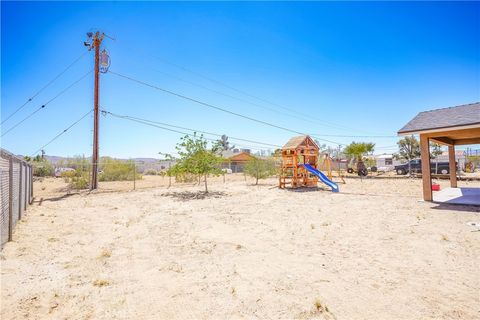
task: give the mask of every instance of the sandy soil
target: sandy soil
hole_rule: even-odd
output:
[[[61,179],[47,179],[35,184],[36,200],[15,230],[14,241],[6,245],[1,255],[1,319],[330,319],[480,319],[480,232],[466,223],[480,221],[480,208],[442,206],[418,201],[421,194],[421,181],[406,179],[348,179],[338,195],[323,189],[301,192],[276,189],[276,180],[272,179],[254,187],[241,176],[228,176],[226,185],[220,177],[210,186],[211,192],[205,199],[198,191],[202,189],[191,184],[175,185],[168,190],[160,177],[148,177],[137,183],[138,191],[111,192],[115,189],[130,190],[132,182],[103,184],[100,192],[65,195],[65,186]],[[461,186],[480,186],[480,182],[460,182]]]

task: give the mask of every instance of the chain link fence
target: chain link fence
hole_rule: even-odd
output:
[[[33,185],[32,181],[33,173],[32,166],[25,161],[18,158],[6,150],[0,148],[0,190],[1,212],[0,231],[1,249],[5,243],[12,240],[12,236],[13,230],[20,219],[26,210],[28,205],[32,203],[33,199]]]

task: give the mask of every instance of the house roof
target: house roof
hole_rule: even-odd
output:
[[[393,157],[393,155],[391,154],[384,154],[380,155],[376,155],[375,158],[380,159],[388,159]]]
[[[444,108],[421,112],[416,116],[402,128],[398,132],[398,134],[418,133],[418,132],[430,130],[458,127],[476,125],[480,125],[480,102],[452,107]]]
[[[319,149],[315,142],[307,135],[302,135],[304,136],[299,136],[291,138],[282,148],[283,149],[295,149],[299,147],[304,141],[308,139],[317,149]]]
[[[236,160],[245,161],[254,158],[254,156],[247,152],[234,152],[230,150],[227,150],[222,152],[222,157],[231,160]]]

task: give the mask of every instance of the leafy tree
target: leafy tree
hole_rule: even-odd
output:
[[[395,158],[400,159],[404,159],[408,161],[408,169],[410,176],[411,174],[411,165],[410,161],[420,156],[420,148],[419,141],[414,137],[416,136],[410,135],[412,136],[407,136],[404,138],[398,141],[397,144],[399,147],[399,153],[395,154]]]
[[[255,185],[258,185],[258,180],[268,178],[276,173],[275,163],[273,159],[262,159],[254,157],[245,164],[244,172],[248,175],[254,177],[256,181]]]
[[[438,157],[440,154],[441,156],[443,152],[440,144],[434,142],[430,144],[430,154],[431,158],[435,159],[435,173],[438,173]]]
[[[205,193],[208,193],[207,178],[208,174],[219,175],[222,173],[219,166],[223,159],[216,154],[214,148],[208,149],[207,142],[203,136],[203,135],[198,136],[195,132],[193,136],[187,135],[181,138],[181,140],[176,147],[179,157],[178,162],[171,168],[171,172],[192,174],[201,177],[203,176],[205,180]]]
[[[357,172],[361,175],[366,175],[366,168],[363,162],[363,156],[373,152],[374,151],[375,143],[353,142],[344,148],[343,153],[352,158],[356,159],[357,163]]]

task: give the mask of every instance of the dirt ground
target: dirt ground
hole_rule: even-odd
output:
[[[150,175],[135,183],[137,190],[131,192],[132,182],[100,183],[101,190],[93,193],[67,194],[65,183],[60,179],[46,179],[35,183],[35,201],[14,232],[14,241],[7,244],[1,254],[1,319],[363,319],[480,319],[480,232],[468,222],[480,222],[480,208],[461,206],[443,206],[419,201],[421,194],[421,180],[395,178],[359,179],[348,178],[338,194],[322,189],[307,191],[278,190],[275,179],[264,181],[258,187],[240,176],[228,175],[224,184],[221,176],[213,180],[207,197],[199,192],[203,187],[190,184],[175,184],[167,189],[168,179]],[[460,186],[480,187],[478,182],[459,182]],[[448,181],[441,181],[442,188],[448,185]]]

